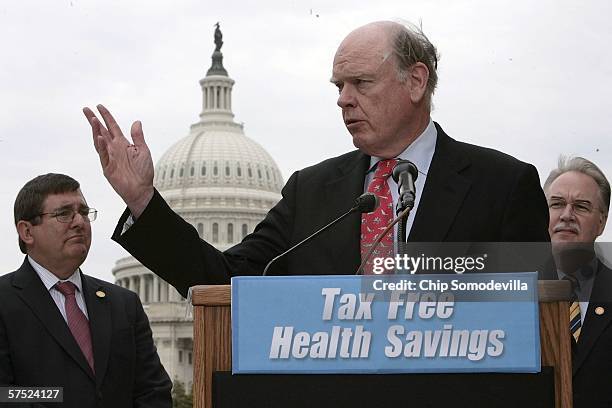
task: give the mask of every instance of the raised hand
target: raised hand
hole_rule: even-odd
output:
[[[132,144],[126,138],[110,112],[103,105],[96,105],[106,127],[100,122],[93,111],[86,107],[82,110],[91,125],[94,145],[99,156],[104,175],[114,189],[124,201],[135,218],[140,217],[153,195],[153,183],[154,169],[151,154],[145,142],[141,122],[137,121],[132,124],[131,131]]]

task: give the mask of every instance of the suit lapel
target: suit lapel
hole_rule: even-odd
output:
[[[338,166],[338,177],[332,179],[325,185],[326,197],[326,209],[330,208],[326,213],[340,215],[348,210],[356,198],[363,194],[365,177],[370,161],[370,157],[360,152],[356,152],[356,155]],[[333,254],[328,258],[333,260],[334,271],[338,274],[350,274],[355,273],[360,263],[360,235],[361,217],[360,213],[354,213],[335,226],[336,230],[334,236],[343,237],[342,241],[337,241],[332,245],[327,246]]]
[[[437,242],[444,241],[447,234],[463,201],[471,186],[471,180],[461,174],[462,170],[470,166],[470,162],[466,157],[457,153],[456,142],[445,134],[438,124],[436,124],[437,138],[435,151],[413,225],[408,240],[414,242]]]
[[[50,334],[66,352],[87,374],[90,378],[94,379],[93,374],[83,354],[50,294],[26,258],[26,259],[20,268],[16,273],[12,284],[19,289],[19,296],[30,308]]]
[[[94,358],[94,366],[96,373],[96,383],[101,386],[108,364],[108,360],[110,352],[111,328],[112,328],[111,315],[108,296],[109,292],[105,286],[99,284],[91,278],[81,273],[85,300],[87,306],[89,318]],[[102,297],[98,296],[97,292],[105,295]]]
[[[609,300],[612,295],[612,271],[599,261],[598,271],[593,286],[588,308],[585,317],[585,321],[581,331],[579,341],[575,348],[573,363],[573,373],[575,374],[591,351],[599,337],[606,328],[612,324],[612,302]],[[603,314],[598,315],[595,311],[598,308],[602,308]]]

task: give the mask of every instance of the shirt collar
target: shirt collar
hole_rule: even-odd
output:
[[[59,282],[69,281],[73,283],[77,288],[79,292],[82,292],[82,282],[80,274],[78,268],[68,279],[62,280],[58,279],[58,277],[36,262],[33,258],[28,255],[27,258],[29,262],[33,268],[40,278],[47,290],[50,290],[53,286]]]
[[[426,177],[434,154],[437,137],[437,131],[431,118],[430,119],[428,125],[422,133],[401,153],[397,157],[397,158],[411,161],[417,167],[419,174]],[[370,165],[368,172],[373,170],[376,164],[383,159],[379,157],[371,156]]]

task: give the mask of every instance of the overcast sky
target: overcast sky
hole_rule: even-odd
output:
[[[103,178],[81,107],[104,103],[126,130],[133,120],[142,120],[146,138],[155,161],[197,121],[201,106],[201,92],[198,82],[209,68],[213,49],[213,23],[222,22],[224,66],[234,80],[233,105],[236,121],[245,123],[245,134],[260,143],[274,157],[286,180],[293,171],[354,148],[341,120],[335,87],[329,83],[333,55],[341,39],[353,29],[372,20],[401,18],[420,24],[440,53],[438,90],[435,95],[433,117],[452,138],[501,150],[536,166],[543,180],[561,154],[581,155],[595,161],[609,177],[612,173],[609,101],[612,79],[612,30],[609,21],[612,9],[611,1],[525,0],[430,0],[252,1],[4,0],[0,5],[0,232],[0,274],[16,269],[22,261],[12,217],[14,198],[24,182],[47,171],[67,173],[78,179],[89,204],[99,210],[99,217],[93,225],[93,244],[83,271],[112,282],[111,270],[116,260],[128,254],[109,238],[124,205]],[[601,238],[610,242],[610,230]]]

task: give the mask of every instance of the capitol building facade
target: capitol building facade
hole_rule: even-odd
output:
[[[264,218],[268,211],[279,200],[283,181],[280,171],[272,158],[257,142],[245,136],[242,124],[235,123],[232,108],[232,88],[234,83],[223,66],[221,33],[217,25],[215,36],[216,48],[212,57],[212,64],[205,77],[200,82],[202,93],[202,109],[198,122],[192,125],[187,136],[179,140],[165,152],[155,167],[154,185],[173,210],[191,224],[202,238],[222,251],[240,242]],[[171,286],[130,256],[117,261],[112,271],[117,284],[136,292],[140,298],[150,321],[154,340],[162,363],[173,380],[178,380],[191,387],[193,379],[193,322],[187,311],[187,301]]]

